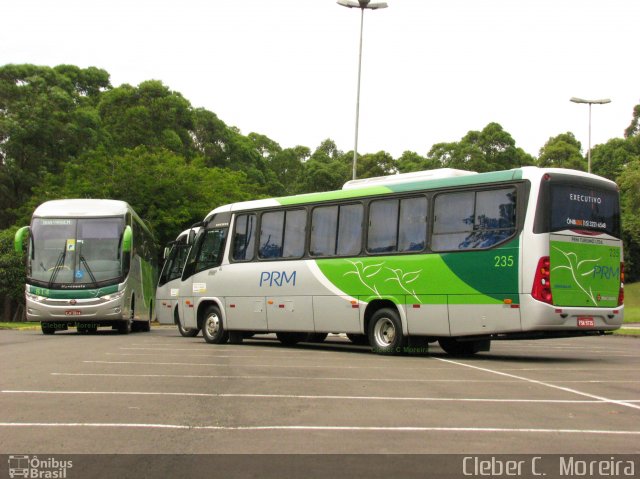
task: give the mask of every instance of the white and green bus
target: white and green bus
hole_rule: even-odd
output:
[[[366,337],[375,353],[425,352],[428,343],[437,341],[448,354],[469,354],[489,350],[492,340],[598,335],[619,328],[623,320],[623,256],[620,235],[619,191],[614,182],[591,174],[571,170],[526,167],[505,171],[479,173],[447,169],[351,181],[342,190],[231,204],[217,208],[206,217],[187,258],[180,285],[178,309],[185,328],[200,328],[207,343],[239,342],[246,334],[274,332],[282,343],[294,344],[314,333],[340,332],[355,338]]]
[[[145,224],[125,201],[100,199],[65,199],[45,202],[34,210],[31,224],[18,230],[15,237],[15,250],[21,254],[27,234],[28,240],[26,291],[26,320],[41,323],[42,332],[49,335],[74,325],[82,333],[95,332],[98,327],[109,326],[124,334],[132,330],[149,331],[153,315],[155,288],[157,280],[157,255],[155,239]]]
[[[185,337],[196,337],[200,330],[196,328],[190,329],[184,327],[180,319],[178,308],[178,299],[180,282],[184,265],[195,235],[199,231],[199,227],[195,227],[181,232],[175,240],[171,242],[165,247],[164,256],[164,263],[159,276],[158,285],[156,289],[156,315],[157,319],[160,324],[175,324],[180,334]]]

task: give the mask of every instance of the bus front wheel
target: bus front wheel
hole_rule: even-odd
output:
[[[177,326],[179,332],[182,337],[194,337],[198,335],[200,329],[193,329],[185,328],[182,324],[180,320],[177,307],[174,312],[174,321]]]
[[[48,323],[43,322],[42,324],[41,322],[41,329],[43,334],[47,335],[51,335],[55,333],[56,329],[56,328],[52,326]]]
[[[211,306],[205,311],[204,320],[202,326],[202,330],[203,336],[206,342],[212,344],[225,344],[228,340],[228,333],[224,328],[221,315],[219,309],[215,306]]]
[[[402,352],[404,343],[404,338],[402,328],[402,324],[398,313],[394,309],[388,308],[382,308],[374,313],[370,321],[368,331],[369,342],[373,352],[384,354],[398,354]]]

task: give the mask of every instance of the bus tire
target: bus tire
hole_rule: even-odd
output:
[[[52,335],[56,332],[56,328],[51,326],[49,323],[41,323],[41,329],[43,334],[48,335]]]
[[[206,342],[212,344],[225,344],[228,340],[228,333],[224,328],[220,312],[217,306],[209,306],[205,311],[202,326],[202,333]]]
[[[475,354],[480,351],[489,351],[490,340],[460,341],[455,338],[440,338],[438,341],[441,348],[448,354],[454,356],[470,356]]]
[[[128,319],[120,321],[117,325],[117,330],[119,334],[127,334],[131,333],[132,329],[132,321],[129,319]]]
[[[382,308],[373,314],[369,323],[368,333],[369,341],[373,352],[381,354],[399,354],[403,352],[404,339],[401,320],[397,311],[391,308]]]
[[[176,325],[179,332],[182,337],[195,337],[199,333],[199,329],[195,329],[185,328],[181,323],[177,307],[174,311],[174,322]]]
[[[293,346],[300,342],[304,341],[306,338],[308,333],[292,332],[277,332],[276,335],[277,339],[285,346]]]

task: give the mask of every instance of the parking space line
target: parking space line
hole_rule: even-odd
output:
[[[636,436],[640,435],[640,431],[600,430],[594,429],[563,429],[527,428],[436,427],[404,426],[395,427],[377,426],[333,426],[293,425],[239,426],[204,426],[173,424],[134,423],[82,423],[78,422],[60,423],[30,422],[0,422],[0,427],[34,427],[69,428],[76,427],[99,428],[136,428],[159,429],[218,431],[271,431],[275,430],[286,431],[330,431],[343,432],[347,431],[356,432],[428,432],[503,433],[564,434],[620,435],[629,435]]]
[[[637,409],[640,409],[640,405],[634,404],[635,400],[616,400],[588,393],[574,389],[545,382],[495,370],[491,369],[442,358],[433,358],[439,361],[460,366],[515,379],[519,379],[526,382],[543,386],[590,398],[616,405]]]
[[[178,366],[188,366],[192,367],[197,366],[209,367],[213,366],[228,367],[231,365],[227,363],[204,363],[182,362],[154,362],[132,361],[116,361],[94,360],[84,360],[83,363],[102,364],[139,365],[146,365],[165,366],[169,365]],[[306,369],[311,368],[335,368],[335,366],[323,364],[319,365],[285,364],[286,365],[263,364],[233,364],[234,367],[249,367],[272,368],[302,368]],[[389,369],[389,364],[385,364],[378,366],[362,366],[340,365],[340,369]],[[397,367],[396,370],[418,370],[449,369],[447,368],[409,367]]]
[[[166,374],[152,374],[102,373],[75,373],[53,372],[50,375],[58,376],[133,377],[160,378],[212,379],[268,380],[301,380],[316,381],[320,380],[333,381],[351,381],[370,382],[375,380],[375,382],[424,383],[453,383],[457,382],[470,383],[517,383],[522,381],[519,379],[482,380],[472,379],[430,379],[408,378],[377,378],[333,377],[290,376],[238,375],[210,375]],[[640,380],[563,380],[559,381],[547,381],[550,383],[586,383],[590,384],[613,383],[640,383]]]
[[[480,398],[412,397],[376,396],[307,395],[281,394],[220,393],[161,392],[143,391],[74,391],[52,390],[1,390],[2,394],[63,395],[91,395],[134,396],[159,396],[192,397],[236,398],[283,399],[326,400],[391,401],[424,402],[477,402],[500,403],[527,403],[580,404],[607,404],[615,401],[604,399],[580,400],[539,399]],[[640,400],[630,400],[626,401],[617,401],[631,407],[631,402],[640,402]],[[632,406],[640,408],[640,406]]]

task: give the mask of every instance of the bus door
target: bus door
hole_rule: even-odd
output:
[[[178,302],[180,277],[181,277],[183,268],[190,245],[186,244],[174,244],[169,253],[161,272],[156,293],[156,312],[159,324],[173,324],[175,319],[174,314]]]
[[[214,228],[201,230],[195,241],[194,245],[190,252],[184,269],[180,288],[179,311],[185,328],[197,328],[197,318],[196,314],[198,305],[203,298],[218,298],[221,294],[219,284],[223,281],[220,277],[221,267],[228,228]]]

